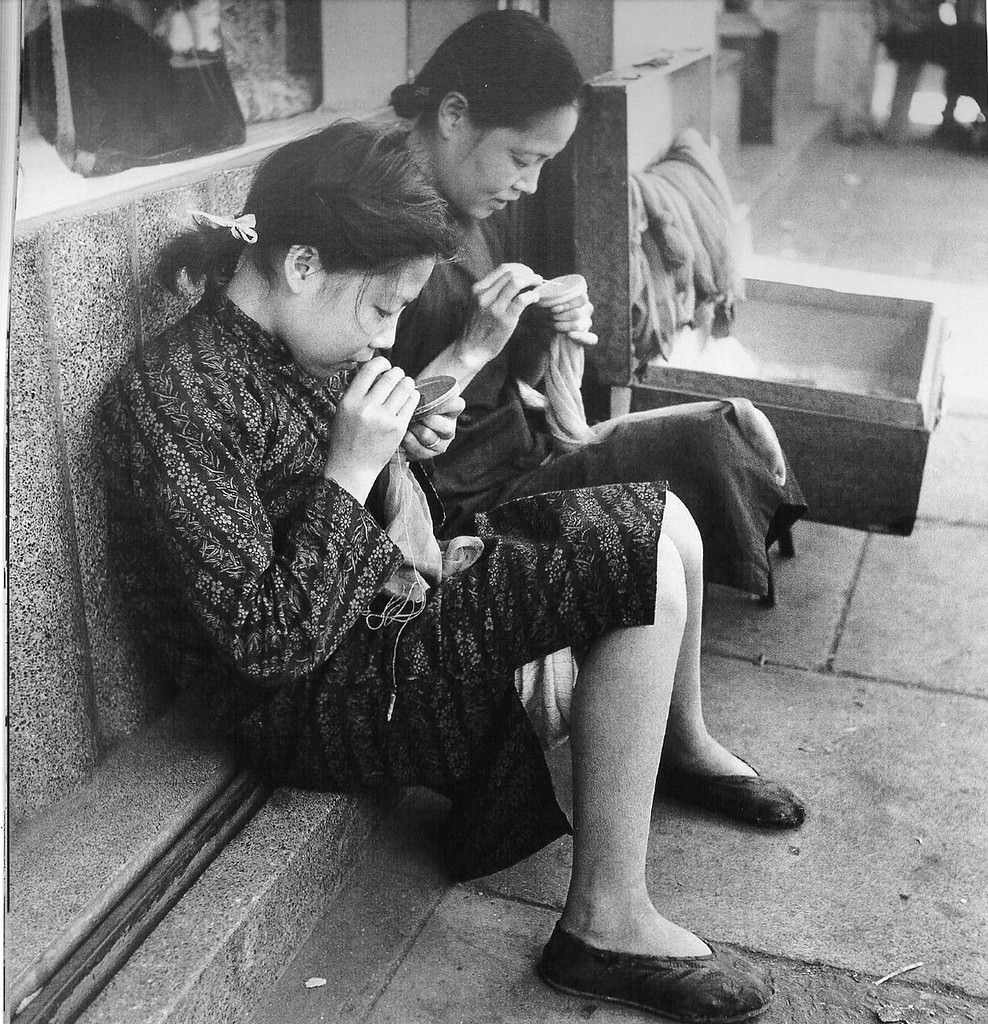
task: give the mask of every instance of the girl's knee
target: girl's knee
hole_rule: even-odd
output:
[[[686,585],[686,574],[682,559],[675,545],[664,532],[659,539],[657,547],[656,578],[656,623],[671,627],[685,625],[688,609],[688,601]]]
[[[677,549],[681,559],[685,562],[702,561],[703,553],[703,542],[698,527],[689,510],[673,492],[667,490],[665,508],[663,516],[662,534],[670,539]]]

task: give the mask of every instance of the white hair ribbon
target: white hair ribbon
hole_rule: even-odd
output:
[[[217,226],[228,228],[234,236],[249,244],[257,243],[258,235],[255,229],[256,221],[255,214],[245,214],[235,218],[219,215],[214,215],[200,210],[189,210],[190,215],[196,218],[202,218]]]

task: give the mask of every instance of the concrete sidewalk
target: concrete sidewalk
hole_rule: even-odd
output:
[[[988,161],[926,149],[844,148],[823,141],[754,212],[755,250],[767,256],[940,281],[955,327],[948,359],[946,415],[931,444],[918,525],[910,538],[876,536],[804,522],[796,530],[797,557],[778,564],[779,605],[769,611],[729,591],[713,590],[708,603],[704,662],[706,711],[714,733],[767,774],[788,780],[807,797],[811,816],[800,831],[765,834],[674,805],[657,804],[649,855],[650,884],[660,910],[699,933],[746,952],[775,975],[779,994],[766,1024],[873,1021],[950,1024],[988,1021],[988,589],[988,192]],[[425,793],[409,795],[255,1017],[255,1024],[513,1022],[629,1021],[649,1019],[633,1011],[557,994],[540,983],[533,967],[564,900],[572,845],[561,840],[517,867],[469,886],[448,886],[434,853],[443,808]],[[567,748],[552,763],[562,794],[567,797]],[[877,987],[879,977],[919,962],[923,965]],[[313,977],[328,979],[322,987],[304,987]]]

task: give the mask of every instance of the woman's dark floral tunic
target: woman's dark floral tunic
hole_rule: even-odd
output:
[[[505,867],[567,831],[540,748],[514,689],[515,668],[566,646],[579,650],[610,629],[653,621],[655,593],[655,551],[664,505],[664,485],[648,483],[584,489],[517,499],[476,518],[487,549],[476,565],[431,590],[424,612],[408,624],[372,629],[364,616],[380,606],[381,587],[402,559],[375,517],[373,495],[366,508],[324,474],[334,407],[345,385],[343,372],[319,381],[294,363],[285,347],[222,295],[211,295],[133,357],[110,385],[103,408],[111,553],[150,668],[175,683],[233,742],[243,762],[275,783],[338,791],[380,785],[427,785],[452,799],[449,860],[454,875],[466,878]]]

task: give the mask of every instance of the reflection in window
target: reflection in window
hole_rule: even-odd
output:
[[[87,175],[103,175],[136,166],[179,160],[241,144],[246,123],[290,117],[318,106],[320,99],[320,4],[307,0],[92,0],[86,2],[30,0],[26,6],[22,87],[27,117],[74,171]]]
[[[547,4],[542,0],[499,0],[498,5],[498,9],[511,9],[522,10],[534,15],[547,18]]]
[[[247,123],[285,118],[314,109],[320,105],[322,80],[321,4],[315,0],[228,0],[222,6],[222,30],[227,62],[239,103]]]

